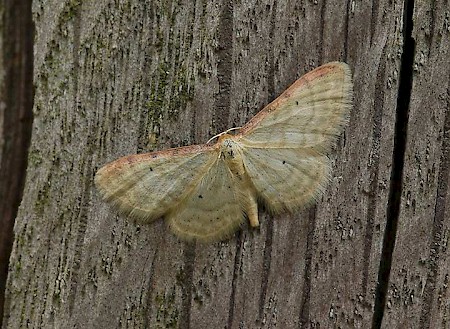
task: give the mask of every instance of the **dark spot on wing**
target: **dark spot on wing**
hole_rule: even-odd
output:
[[[286,162],[287,161],[283,160],[282,163],[285,164]]]
[[[150,166],[150,171],[154,171],[153,170]]]
[[[204,197],[202,195],[198,195],[198,198],[202,199]]]

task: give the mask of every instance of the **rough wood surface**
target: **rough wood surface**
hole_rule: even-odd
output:
[[[50,0],[33,2],[36,29],[35,50],[35,118],[25,193],[15,227],[15,240],[10,265],[4,328],[243,328],[370,327],[374,310],[374,299],[387,208],[402,39],[403,3],[394,1],[291,1],[287,0],[241,1],[75,1]],[[226,242],[209,245],[190,245],[179,242],[160,221],[151,226],[137,226],[114,214],[93,188],[93,175],[101,165],[123,155],[206,141],[211,136],[231,126],[240,126],[302,74],[323,63],[335,60],[347,61],[354,71],[355,99],[350,124],[335,151],[333,179],[322,201],[315,206],[289,217],[271,218],[266,214],[262,216],[261,230],[245,230]],[[434,126],[442,126],[443,109],[436,107]],[[399,306],[393,322],[408,315]],[[422,222],[423,230],[430,232],[432,225]],[[421,212],[431,210],[420,203]],[[411,226],[400,234],[411,234]]]
[[[448,288],[450,277],[450,257],[448,249],[450,230],[450,177],[449,173],[450,165],[450,12],[449,2],[416,2],[414,10],[414,25],[413,36],[416,42],[413,83],[409,120],[401,208],[394,253],[385,315],[383,324],[383,328],[402,328],[406,327],[429,328],[450,328],[450,292]]]

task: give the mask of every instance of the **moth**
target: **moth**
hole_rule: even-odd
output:
[[[348,122],[352,101],[352,82],[350,69],[346,63],[332,62],[319,67],[301,77],[271,103],[265,107],[241,128],[233,128],[218,135],[217,142],[175,148],[143,154],[125,156],[102,167],[95,175],[95,183],[102,196],[120,212],[133,219],[146,223],[164,217],[172,231],[184,240],[216,241],[230,237],[247,219],[251,227],[259,227],[258,204],[263,204],[272,213],[292,212],[312,202],[323,193],[330,176],[330,162],[327,154]],[[231,135],[231,130],[239,130]]]

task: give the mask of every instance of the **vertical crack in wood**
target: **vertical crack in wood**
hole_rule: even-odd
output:
[[[183,252],[184,266],[182,280],[182,302],[180,318],[180,328],[186,329],[190,329],[190,319],[191,313],[192,295],[193,281],[194,271],[194,267],[196,252],[196,243],[186,243]]]
[[[397,100],[394,145],[392,160],[392,167],[390,183],[389,199],[387,208],[386,225],[384,233],[382,251],[379,268],[375,299],[374,312],[372,320],[372,329],[381,328],[389,285],[389,279],[395,243],[400,210],[402,187],[402,183],[408,126],[409,112],[409,107],[411,95],[415,46],[415,41],[412,36],[413,24],[414,0],[405,0],[404,4],[403,21],[403,48],[399,80],[399,87]]]
[[[442,149],[438,179],[437,193],[435,207],[435,212],[433,220],[432,237],[429,254],[430,254],[428,261],[427,259],[428,271],[425,286],[423,293],[422,309],[420,319],[420,328],[430,328],[433,305],[438,299],[435,293],[439,270],[439,261],[442,250],[445,246],[446,242],[444,227],[446,207],[450,174],[450,85],[447,90],[447,110],[445,116]]]
[[[300,310],[299,329],[305,328],[309,328],[310,316],[311,285],[311,273],[314,236],[316,225],[316,204],[309,209],[307,243],[305,253],[304,282],[302,292],[302,300]]]
[[[4,101],[3,126],[3,137],[4,141],[0,166],[0,280],[0,328],[2,325],[5,293],[8,270],[8,265],[13,243],[13,229],[15,220],[22,197],[26,174],[28,150],[31,138],[33,116],[32,112],[33,104],[33,52],[34,30],[32,19],[31,0],[5,0],[2,5],[3,23],[3,46],[2,53],[5,75],[0,97]]]
[[[368,281],[370,270],[370,259],[372,249],[374,225],[375,220],[378,190],[379,169],[380,159],[380,145],[382,125],[382,120],[384,104],[384,88],[386,68],[386,43],[383,48],[381,59],[381,64],[378,68],[377,73],[377,77],[375,87],[372,138],[372,148],[370,154],[368,171],[370,174],[370,178],[368,200],[368,205],[366,215],[367,221],[365,229],[363,259],[363,269],[362,284],[363,294],[367,295]]]
[[[215,96],[215,112],[213,116],[213,122],[212,127],[215,134],[222,132],[228,128],[228,120],[230,112],[231,102],[231,92],[233,65],[233,38],[234,22],[233,13],[234,9],[232,0],[223,0],[218,29],[217,76],[219,88],[218,92]]]
[[[236,289],[236,285],[238,274],[240,270],[240,266],[242,254],[242,241],[243,243],[242,235],[242,231],[238,231],[236,234],[236,249],[234,263],[233,274],[231,286],[231,290],[229,304],[228,316],[227,327],[225,328],[231,329],[232,327],[234,316],[235,301]]]

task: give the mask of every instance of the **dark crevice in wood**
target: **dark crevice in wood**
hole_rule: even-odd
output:
[[[399,80],[399,87],[397,100],[395,129],[389,197],[387,209],[387,217],[383,240],[382,254],[381,255],[378,276],[378,283],[376,289],[374,312],[372,323],[372,329],[381,328],[389,285],[389,279],[396,237],[400,208],[402,189],[402,183],[406,145],[409,114],[409,108],[412,85],[415,42],[412,36],[413,26],[414,0],[405,0],[404,4],[403,31],[403,48]]]
[[[304,282],[302,292],[302,300],[300,310],[299,329],[305,328],[309,328],[310,316],[311,285],[311,276],[312,260],[313,248],[314,236],[316,225],[316,206],[312,206],[309,211],[307,243],[305,253]]]
[[[435,207],[435,213],[433,221],[432,235],[432,239],[429,252],[429,259],[427,260],[428,270],[426,282],[423,294],[422,309],[420,319],[420,328],[430,328],[433,305],[438,299],[435,293],[440,267],[439,266],[439,261],[443,247],[446,248],[446,240],[444,224],[445,220],[446,207],[450,174],[450,84],[447,90],[447,108],[445,116],[441,158],[439,168],[437,192]]]
[[[230,295],[228,315],[227,328],[231,329],[233,324],[235,304],[236,292],[236,286],[239,270],[240,272],[240,266],[242,254],[242,231],[238,231],[236,234],[236,249],[234,263],[233,274],[231,286],[231,291]]]
[[[32,111],[33,103],[33,52],[34,30],[31,9],[32,0],[6,0],[2,2],[3,12],[3,28],[2,35],[4,46],[2,50],[5,77],[3,88],[0,92],[0,98],[4,104],[3,131],[3,146],[0,167],[0,276],[0,328],[2,323],[5,292],[8,269],[8,265],[13,243],[13,229],[16,216],[22,197],[26,174],[28,150],[31,137],[33,115]]]
[[[367,221],[365,229],[363,260],[364,263],[363,268],[362,284],[363,294],[366,295],[368,286],[370,267],[370,263],[372,250],[374,226],[376,213],[376,208],[378,200],[378,186],[379,174],[380,152],[380,145],[382,126],[382,122],[384,103],[384,89],[386,69],[386,43],[382,51],[381,64],[378,68],[374,96],[374,108],[372,128],[372,148],[370,154],[368,171],[370,174],[370,180],[367,211],[366,215]]]
[[[182,289],[182,302],[180,318],[180,327],[178,328],[189,329],[190,327],[191,308],[192,300],[192,292],[194,272],[194,268],[196,253],[196,243],[186,243],[183,252],[184,265],[183,272],[181,279]]]
[[[217,76],[219,88],[218,92],[215,96],[215,111],[212,124],[213,130],[213,134],[219,133],[227,129],[229,125],[228,121],[230,112],[231,102],[231,92],[233,65],[233,32],[234,28],[233,11],[233,0],[223,0],[219,23],[218,32],[217,67]]]
[[[273,239],[274,225],[274,221],[272,216],[268,216],[268,220],[266,221],[267,231],[266,230],[265,245],[263,255],[263,267],[261,271],[261,291],[259,301],[259,315],[258,317],[259,321],[262,321],[264,314],[264,306],[266,298],[268,287],[271,264],[272,249]]]

